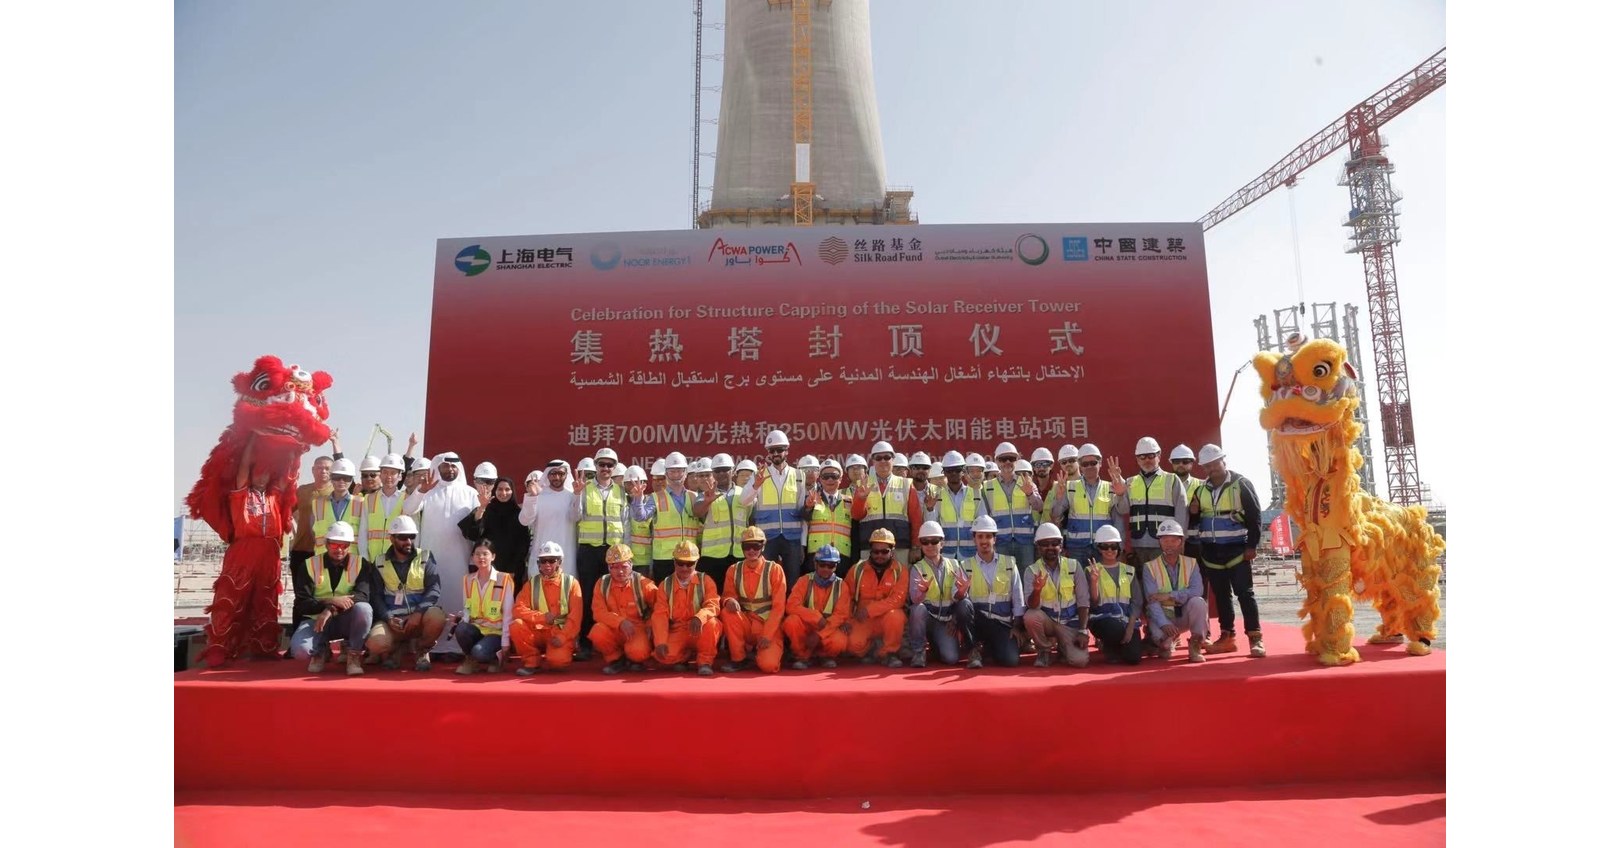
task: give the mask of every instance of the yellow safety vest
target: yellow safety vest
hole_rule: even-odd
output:
[[[1088,576],[1092,601],[1091,610],[1093,615],[1115,615],[1128,618],[1131,602],[1132,585],[1135,575],[1134,568],[1122,563],[1118,564],[1120,579],[1116,582],[1108,573],[1106,568],[1099,563],[1088,568]]]
[[[1033,544],[1035,524],[1034,516],[1029,507],[1028,497],[1015,481],[1010,502],[1007,495],[999,481],[987,481],[984,485],[990,510],[998,525],[998,534],[1003,541],[1009,538],[1016,544]]]
[[[743,557],[740,540],[741,533],[748,525],[750,508],[742,506],[737,502],[743,492],[741,486],[733,486],[712,502],[702,531],[701,555],[710,558]]]
[[[675,499],[666,492],[659,492],[654,495],[656,509],[653,526],[652,556],[654,560],[673,560],[674,549],[681,540],[698,541],[702,529],[693,512],[695,493],[687,492],[684,499],[684,509],[677,507]]]
[[[851,556],[851,512],[850,501],[846,498],[841,498],[836,509],[829,508],[825,500],[820,500],[812,509],[810,519],[807,546],[812,555],[824,545],[831,544],[844,556]]]
[[[1214,562],[1204,558],[1205,554],[1212,553],[1215,546],[1245,545],[1248,537],[1247,529],[1244,525],[1245,516],[1241,507],[1239,479],[1229,474],[1227,481],[1219,490],[1218,496],[1213,496],[1207,483],[1199,487],[1196,497],[1200,507],[1199,522],[1200,558],[1210,567],[1221,569],[1233,567],[1243,560],[1242,551],[1226,563]]]
[[[1157,586],[1163,591],[1175,592],[1188,588],[1193,568],[1197,566],[1191,558],[1183,556],[1179,558],[1175,575],[1170,575],[1164,563],[1164,558],[1160,555],[1146,565]],[[1173,600],[1159,603],[1167,612],[1172,611],[1176,605]]]
[[[616,485],[610,486],[605,495],[600,487],[594,484],[588,484],[582,495],[581,516],[578,522],[578,543],[593,546],[607,546],[624,541],[625,530],[623,520],[625,502],[623,489]]]
[[[357,550],[351,547],[346,566],[335,587],[330,583],[324,553],[308,560],[307,567],[314,582],[314,597],[318,600],[328,600],[334,597],[351,594],[361,567],[361,561]]]
[[[1018,567],[1015,558],[1010,555],[997,555],[995,559],[995,573],[993,581],[987,580],[985,569],[975,553],[973,557],[961,560],[961,567],[970,579],[969,598],[976,608],[1001,621],[1011,621],[1013,613],[1012,592],[1012,577]]]
[[[953,495],[948,486],[938,490],[940,523],[944,532],[943,555],[964,559],[975,555],[975,549],[971,528],[982,507],[982,492],[964,484],[963,488],[962,509],[959,515],[953,500]]]
[[[796,472],[789,469],[784,484],[779,488],[768,470],[758,472],[764,476],[757,504],[754,510],[755,525],[765,532],[767,539],[780,536],[796,542],[801,540],[801,522],[797,515],[803,500],[799,493],[799,478]]]
[[[754,595],[749,595],[745,589],[745,568],[743,563],[738,563],[733,567],[736,595],[742,611],[756,614],[763,620],[768,620],[772,610],[771,576],[773,569],[780,570],[781,566],[773,560],[768,560],[762,569]]]
[[[925,559],[919,560],[913,567],[923,574],[928,583],[923,602],[927,610],[934,618],[942,620],[950,617],[950,606],[955,603],[956,582],[963,574],[962,566],[954,559],[941,556],[941,562],[944,572],[944,578],[939,580],[934,579],[934,566]]]
[[[487,593],[479,589],[477,574],[469,574],[464,577],[464,595],[466,599],[466,613],[471,623],[485,636],[498,635],[502,632],[504,600],[507,592],[511,591],[514,584],[510,574],[503,572],[492,572],[487,585]]]
[[[1058,578],[1054,581],[1046,568],[1044,560],[1039,560],[1031,567],[1047,573],[1040,597],[1040,608],[1061,623],[1078,620],[1075,578],[1081,567],[1078,561],[1063,556],[1059,561]]]
[[[1094,499],[1085,493],[1085,480],[1067,482],[1068,514],[1064,529],[1066,543],[1072,552],[1093,544],[1093,535],[1097,529],[1112,522],[1113,494],[1109,481],[1099,479]]]
[[[866,496],[866,511],[862,523],[900,521],[909,523],[906,498],[911,490],[910,482],[898,476],[890,476],[888,489],[880,491],[875,478],[868,478],[869,491]]]
[[[564,572],[558,572],[561,579],[559,598],[559,609],[554,617],[566,618],[570,615],[572,588],[577,579]],[[544,578],[537,575],[530,583],[531,587],[531,608],[552,618],[550,606],[543,589]]]
[[[653,544],[652,518],[637,520],[632,517],[630,521],[630,537],[629,542],[633,555],[633,567],[640,568],[650,567],[653,558],[652,554]]]
[[[428,553],[422,549],[416,549],[414,559],[410,562],[403,588],[407,594],[419,594],[425,591],[425,564]],[[386,590],[391,593],[400,592],[401,585],[393,561],[385,557],[375,561],[375,566],[382,577]]]
[[[327,495],[319,495],[312,500],[312,530],[315,537],[315,559],[324,555],[326,547],[326,535],[332,525],[340,520],[348,521],[353,527],[356,523],[354,515],[359,501],[358,497],[351,494],[340,517],[333,508],[329,492]]]
[[[363,530],[367,554],[367,558],[375,562],[384,554],[390,545],[390,539],[386,529],[392,519],[403,514],[403,503],[408,496],[407,492],[396,490],[395,502],[391,510],[384,511],[379,508],[382,496],[380,491],[371,493],[359,499],[358,520],[358,529]]]

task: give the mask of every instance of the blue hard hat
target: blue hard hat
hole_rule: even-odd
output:
[[[840,561],[840,553],[833,545],[829,544],[823,546],[817,551],[815,560],[825,562],[836,562]]]

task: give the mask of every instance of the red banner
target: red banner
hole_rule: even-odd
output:
[[[1292,556],[1294,552],[1294,540],[1292,534],[1292,525],[1286,514],[1279,514],[1270,522],[1271,545],[1274,551],[1281,556]]]
[[[515,478],[555,457],[575,463],[604,445],[643,467],[674,449],[693,457],[721,452],[759,458],[766,431],[781,427],[792,440],[791,456],[866,454],[877,439],[903,452],[991,452],[998,441],[1012,441],[1027,457],[1035,447],[1094,442],[1131,472],[1136,438],[1152,434],[1164,447],[1218,441],[1218,402],[1202,233],[1196,224],[1075,224],[812,228],[441,239],[437,253],[426,418],[426,448],[458,451],[468,463],[489,460]]]

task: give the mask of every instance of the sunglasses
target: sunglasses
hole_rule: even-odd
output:
[[[361,475],[362,478],[375,478],[379,477],[379,472],[363,472]]]
[[[892,553],[892,548],[874,548],[876,547],[870,549],[870,553],[875,555],[878,554],[884,554],[886,555]]]
[[[1147,460],[1156,458],[1159,455],[1150,453],[1148,454],[1139,454],[1135,456],[1139,460]]]
[[[1083,461],[1079,463],[1083,467],[1097,467],[1100,463],[1094,459],[1089,461]]]
[[[930,546],[941,545],[943,544],[943,540],[923,540],[919,543],[923,546]]]
[[[1194,460],[1186,459],[1175,459],[1177,460],[1172,460],[1172,464],[1178,465],[1185,464],[1190,465],[1194,463]]]
[[[350,543],[344,542],[333,542],[327,544],[327,551],[341,555],[348,552],[350,548]]]
[[[394,535],[390,537],[395,541],[414,541],[417,536],[411,535]]]
[[[788,448],[784,447],[773,447],[768,449],[768,453],[772,454],[787,453]]]
[[[676,560],[674,564],[676,569],[686,569],[695,568],[697,562],[691,561]]]
[[[823,568],[830,569],[834,568],[838,565],[837,561],[818,560],[815,565],[818,569]]]
[[[755,542],[748,542],[741,545],[742,549],[747,550],[761,550],[764,546],[763,544]]]
[[[595,465],[601,469],[611,469],[615,467],[617,463],[609,462],[599,462]]]
[[[1117,544],[1100,544],[1096,546],[1098,550],[1115,551],[1120,550],[1121,546]]]
[[[1053,463],[1050,461],[1041,461],[1033,463],[1033,468],[1038,469],[1043,469],[1052,467]]]
[[[1015,457],[1009,457],[1007,458],[998,458],[997,461],[1000,464],[1013,464],[1017,461]]]
[[[893,458],[893,454],[877,455],[873,457],[873,462],[891,462]]]
[[[1060,540],[1056,540],[1048,539],[1049,540],[1044,540],[1038,543],[1038,547],[1045,548],[1054,548],[1059,546],[1062,544]]]
[[[841,475],[834,473],[830,474],[825,474],[821,475],[820,479],[826,481],[835,481],[840,479]]]

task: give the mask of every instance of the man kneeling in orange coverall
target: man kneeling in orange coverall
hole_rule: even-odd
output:
[[[543,653],[546,669],[561,670],[571,663],[584,609],[579,581],[561,571],[562,547],[548,540],[538,550],[538,574],[515,599],[512,613],[511,640],[522,660],[516,674],[530,677],[540,669]]]
[[[821,658],[822,668],[837,668],[836,658],[847,649],[849,630],[848,620],[851,600],[836,572],[841,557],[837,548],[829,544],[822,547],[816,554],[814,573],[800,577],[788,598],[787,615],[783,627],[792,648],[795,670],[806,670],[813,655]]]
[[[708,677],[712,675],[722,628],[719,617],[720,595],[712,577],[695,571],[700,549],[690,540],[681,540],[675,547],[673,555],[674,573],[661,584],[652,618],[654,655],[659,662],[678,671],[685,671],[695,653],[698,675]]]
[[[856,564],[847,574],[845,586],[851,601],[848,646],[849,653],[866,664],[881,662],[894,669],[903,666],[899,655],[908,621],[908,585],[905,567],[894,558],[895,536],[886,528],[878,528],[871,535],[868,558]],[[872,646],[875,638],[881,639],[881,646]]]
[[[602,673],[610,675],[622,673],[625,669],[624,659],[628,658],[633,670],[642,670],[652,651],[648,621],[657,599],[657,586],[645,576],[632,571],[634,555],[630,547],[622,543],[611,546],[605,555],[610,574],[600,579],[592,595],[594,625],[588,636],[593,646],[607,660]]]
[[[730,660],[721,666],[721,672],[731,673],[738,670],[748,648],[753,647],[756,667],[764,673],[779,672],[783,655],[782,630],[786,604],[785,574],[780,563],[764,559],[765,532],[757,526],[748,526],[740,537],[745,559],[728,567],[724,583],[724,599],[721,606],[721,617],[729,647]]]

